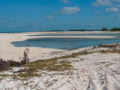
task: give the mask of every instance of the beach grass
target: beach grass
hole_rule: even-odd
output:
[[[16,72],[14,73],[18,73],[16,75],[23,78],[24,77],[38,76],[42,76],[42,74],[37,72],[39,72],[39,70],[44,71],[49,71],[47,72],[56,71],[61,71],[72,70],[75,68],[70,64],[73,62],[69,61],[68,62],[68,58],[76,58],[77,56],[90,54],[95,53],[100,53],[104,54],[109,53],[120,53],[120,50],[114,49],[115,48],[119,45],[117,44],[113,44],[115,45],[102,45],[99,47],[112,48],[111,50],[107,50],[91,51],[86,51],[86,50],[81,52],[75,53],[71,53],[73,54],[69,55],[58,57],[53,58],[44,60],[38,60],[33,62],[29,62],[25,64],[24,64],[20,67],[26,67],[23,69],[19,70]],[[3,75],[6,76],[8,75]]]
[[[103,44],[105,45],[101,44],[99,45],[98,46],[98,47],[109,48],[114,48],[118,46],[120,44]]]

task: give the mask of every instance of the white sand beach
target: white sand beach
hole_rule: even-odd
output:
[[[27,33],[19,33],[11,34],[5,33],[7,34],[0,34],[0,50],[1,54],[0,52],[0,57],[6,60],[12,59],[18,61],[21,56],[22,58],[23,54],[23,53],[26,48],[27,47],[13,47],[15,46],[11,44],[11,42],[18,41],[22,41],[30,38],[31,37],[27,35],[31,35],[31,34]],[[44,57],[44,54],[49,54],[50,52],[63,51],[65,50],[50,49],[48,49],[40,47],[41,48],[33,47],[29,47],[29,52],[30,50],[29,57],[29,58],[33,58],[37,56],[41,56],[42,58],[42,54]],[[33,35],[37,33],[32,33],[32,36]]]
[[[104,33],[102,32],[32,32],[30,33],[1,33],[0,36],[0,57],[6,60],[12,59],[16,61],[18,61],[21,56],[22,58],[23,54],[23,53],[26,47],[16,47],[11,44],[11,42],[23,41],[27,39],[34,38],[32,39],[37,38],[115,38],[115,36],[32,36],[32,37],[28,35],[48,34],[81,34],[96,33]],[[43,57],[50,56],[50,53],[57,52],[65,51],[67,50],[54,49],[38,47],[29,47],[29,52],[30,50],[29,57],[31,59],[33,59],[39,56],[39,57]]]

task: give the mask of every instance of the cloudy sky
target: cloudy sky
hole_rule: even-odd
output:
[[[100,29],[103,27],[111,28],[114,27],[120,27],[120,0],[0,0],[0,31],[28,31],[47,30],[53,30],[58,29],[62,30],[75,29],[92,29],[97,30],[95,29]]]

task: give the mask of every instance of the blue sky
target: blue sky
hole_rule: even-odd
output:
[[[103,27],[111,28],[116,27],[120,27],[120,0],[0,0],[0,31],[28,31],[47,30],[56,30],[54,29],[60,30],[79,29],[92,29],[97,30],[95,29],[100,29]]]

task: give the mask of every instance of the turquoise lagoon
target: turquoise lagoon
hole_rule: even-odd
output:
[[[36,47],[51,48],[58,49],[71,50],[79,48],[94,46],[98,45],[99,44],[109,44],[116,43],[120,43],[120,33],[109,33],[107,34],[53,34],[37,35],[32,35],[35,36],[116,36],[116,38],[104,39],[83,38],[41,38],[33,39],[28,39],[24,41],[14,42],[12,42],[13,45],[17,47],[24,47],[28,45],[29,43],[30,47]],[[30,37],[32,38],[32,36]]]

